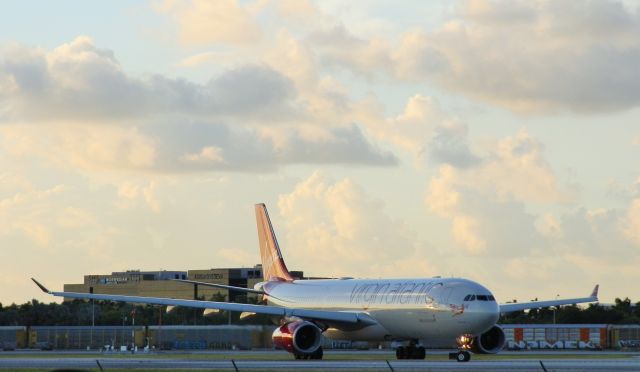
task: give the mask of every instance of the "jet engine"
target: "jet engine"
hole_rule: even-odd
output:
[[[297,356],[314,356],[318,353],[321,359],[322,331],[314,324],[307,321],[299,320],[284,324],[275,330],[272,335],[273,344],[278,348],[286,350]]]
[[[465,335],[458,337],[457,341],[459,346],[463,349],[470,350],[478,354],[494,354],[499,352],[504,347],[505,341],[505,336],[503,330],[498,326],[494,325],[492,328],[478,336],[472,337],[474,336]]]

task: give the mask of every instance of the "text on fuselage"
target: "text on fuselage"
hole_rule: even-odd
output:
[[[350,296],[350,303],[355,304],[360,303],[368,305],[381,304],[428,304],[433,302],[433,298],[430,295],[431,290],[437,287],[443,286],[443,282],[404,282],[400,283],[380,282],[378,283],[369,283],[354,286]]]

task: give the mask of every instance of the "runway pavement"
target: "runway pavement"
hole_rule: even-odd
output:
[[[41,369],[98,369],[98,362],[105,371],[113,369],[196,369],[240,371],[265,370],[347,370],[362,371],[367,370],[392,371],[426,370],[435,371],[506,371],[510,370],[527,371],[544,371],[539,360],[521,360],[473,361],[465,363],[460,363],[453,361],[373,361],[359,360],[337,361],[302,361],[298,360],[276,361],[243,360],[239,361],[223,360],[214,360],[113,358],[107,359],[79,358],[12,358],[0,359],[0,368],[14,370],[22,368]],[[640,371],[640,359],[569,359],[559,360],[544,360],[543,362],[548,371],[614,371]]]
[[[522,371],[544,371],[539,359],[541,355],[515,353],[519,358],[505,358],[497,360],[473,360],[464,364],[454,361],[432,360],[411,361],[407,360],[367,360],[367,352],[363,353],[361,360],[258,360],[266,352],[225,352],[230,358],[244,354],[244,360],[189,358],[189,355],[174,355],[170,357],[138,356],[134,357],[122,355],[106,357],[99,354],[78,356],[61,354],[39,353],[29,357],[25,355],[14,355],[7,357],[0,357],[0,369],[13,370],[24,368],[48,370],[57,369],[86,369],[97,370],[99,364],[106,371],[117,369],[200,369],[228,371],[310,370],[395,371],[507,371],[513,370]],[[550,371],[640,371],[640,359],[637,355],[624,358],[607,358],[607,354],[602,354],[602,358],[561,357],[559,353],[557,358],[547,355],[542,360],[545,368]],[[348,355],[361,355],[357,352],[351,351]],[[247,353],[256,357],[247,359]]]

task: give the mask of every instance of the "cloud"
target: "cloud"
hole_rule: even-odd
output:
[[[430,263],[426,262],[425,246],[417,241],[413,233],[400,221],[394,220],[387,216],[382,203],[367,196],[362,188],[347,178],[337,181],[333,181],[317,172],[296,185],[291,193],[280,195],[278,202],[278,207],[284,223],[284,234],[280,234],[284,253],[293,267],[303,267],[313,275],[330,276],[356,275],[373,277],[397,274],[401,270],[407,275],[415,274],[424,276],[425,271],[431,271]],[[413,265],[405,265],[410,261]]]
[[[468,130],[466,125],[444,110],[439,102],[432,97],[417,94],[408,98],[403,111],[398,115],[384,118],[384,105],[374,98],[355,104],[353,110],[354,121],[361,122],[368,133],[380,142],[388,143],[397,149],[410,155],[419,163],[427,162],[435,164],[448,164],[462,168],[476,166],[480,160],[478,156],[473,153],[467,139]]]
[[[625,110],[638,105],[640,96],[636,88],[640,83],[640,73],[636,67],[640,61],[640,43],[635,36],[640,30],[640,19],[637,12],[630,11],[619,2],[578,1],[574,2],[536,2],[522,1],[500,2],[477,0],[464,3],[457,15],[440,29],[432,33],[406,34],[396,58],[409,61],[399,73],[403,77],[412,79],[425,76],[448,89],[519,112],[545,112],[563,110],[585,113]],[[521,43],[526,39],[526,47]]]
[[[478,157],[473,156],[473,167],[454,167],[450,165],[442,165],[437,176],[431,179],[427,191],[425,201],[429,210],[451,221],[451,235],[457,244],[471,254],[489,253],[508,256],[531,253],[542,246],[546,236],[552,233],[552,220],[539,221],[536,216],[527,210],[529,203],[567,203],[570,199],[559,187],[553,171],[543,158],[543,145],[525,131],[520,131],[516,136],[502,138],[490,146],[488,154]]]
[[[465,0],[451,12],[446,22],[432,30],[416,29],[406,31],[395,40],[395,35],[374,34],[368,38],[354,36],[346,26],[335,20],[336,26],[311,33],[308,40],[326,66],[343,68],[367,79],[382,75],[403,81],[428,83],[465,96],[522,113],[541,114],[568,111],[585,114],[626,110],[640,105],[640,72],[636,67],[640,62],[640,42],[636,36],[640,30],[638,11],[617,1],[573,1],[569,2]]]
[[[526,206],[522,201],[511,199],[503,199],[499,197],[496,191],[476,187],[471,181],[473,177],[463,173],[447,165],[440,167],[439,175],[432,179],[427,190],[425,202],[429,210],[449,220],[451,224],[451,235],[457,245],[471,255],[490,254],[499,257],[507,257],[527,254],[540,247],[543,241],[542,237],[535,228],[535,216],[526,210]]]
[[[180,1],[167,0],[156,4],[155,9],[160,12],[168,15],[176,21],[179,31],[180,41],[186,44],[209,44],[214,43],[236,45],[245,45],[254,43],[260,39],[261,29],[250,12],[235,0],[208,1],[204,0]]]
[[[466,126],[455,122],[441,125],[435,128],[433,136],[429,144],[430,159],[435,162],[449,164],[459,168],[466,168],[478,165],[481,159],[473,154],[469,148],[468,139],[468,131]]]
[[[214,146],[207,146],[203,147],[199,153],[186,154],[181,157],[182,160],[188,163],[196,163],[213,164],[220,163],[224,162],[223,153],[222,149],[218,147]]]
[[[330,92],[335,89],[326,79],[298,93],[294,81],[266,65],[250,65],[228,69],[204,84],[154,75],[142,78],[130,76],[123,70],[112,51],[98,48],[88,37],[80,37],[51,51],[21,46],[15,46],[6,51],[0,64],[0,75],[7,84],[0,85],[0,96],[5,104],[0,115],[5,140],[4,147],[15,157],[38,156],[57,166],[73,166],[83,170],[114,169],[132,169],[164,172],[273,170],[288,164],[325,164],[393,165],[397,162],[394,155],[370,142],[359,126],[345,122],[340,110],[333,110],[345,99]],[[321,87],[319,94],[313,90]]]
[[[50,166],[61,168],[94,172],[102,170],[134,170],[146,172],[175,173],[214,171],[253,172],[271,172],[283,166],[298,164],[345,164],[365,166],[395,166],[398,160],[393,153],[379,148],[367,140],[361,130],[355,125],[345,128],[328,128],[321,135],[307,136],[300,129],[283,127],[276,130],[247,128],[199,121],[191,122],[183,117],[179,122],[170,121],[146,123],[135,128],[107,126],[88,126],[80,124],[32,125],[0,125],[1,143],[15,159],[39,158]],[[21,138],[29,139],[24,141],[12,141]]]
[[[0,199],[0,218],[5,221],[0,228],[0,240],[16,238],[16,234],[29,239],[27,245],[38,250],[49,249],[52,238],[52,227],[55,223],[55,217],[56,209],[51,207],[56,195],[66,192],[64,185],[57,185],[47,189],[40,190],[35,189],[30,182],[17,191],[14,189],[14,195]]]
[[[312,32],[308,36],[307,40],[318,54],[324,66],[328,66],[347,67],[357,75],[365,74],[370,77],[377,73],[384,73],[392,63],[389,44],[383,39],[379,38],[373,38],[368,40],[356,37],[349,32],[341,23],[328,29]]]
[[[627,213],[626,218],[624,222],[623,229],[625,235],[631,242],[640,247],[640,198],[636,198],[638,199],[634,199]]]
[[[291,82],[281,74],[265,66],[251,65],[228,70],[205,84],[192,83],[183,79],[171,79],[158,75],[140,78],[127,75],[111,51],[97,48],[90,38],[82,36],[51,51],[20,46],[15,46],[5,51],[0,66],[0,81],[5,81],[0,86],[0,97],[5,103],[0,117],[5,121],[25,119],[46,121],[67,119],[113,122],[125,119],[180,113],[198,116],[222,118],[231,116],[248,118],[259,115],[261,121],[295,115],[295,94]]]

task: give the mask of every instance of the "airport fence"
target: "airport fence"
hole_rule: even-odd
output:
[[[238,325],[225,325],[221,326],[37,326],[30,327],[20,326],[8,326],[0,327],[0,350],[8,350],[28,348],[41,349],[117,349],[136,347],[141,348],[146,347],[158,349],[213,349],[222,350],[268,348],[273,348],[271,336],[276,326]],[[531,349],[608,349],[640,350],[640,325],[578,324],[537,325],[509,324],[502,326],[506,340],[505,348],[514,350]],[[327,349],[342,349],[387,348],[392,346],[389,342],[377,343],[355,342],[344,340],[333,340],[325,338],[323,346]],[[430,346],[434,348],[445,348],[456,347],[447,340]]]
[[[135,339],[135,346],[145,346],[146,327],[142,326],[40,326],[29,327],[29,337],[28,344],[30,348],[47,349],[84,349],[89,348],[94,349],[111,348],[115,348],[119,349],[123,346],[130,348],[134,343]]]
[[[147,335],[149,344],[162,349],[217,349],[228,350],[237,349],[268,348],[272,347],[271,338],[275,326],[270,326],[248,325],[244,326],[236,325],[224,325],[222,326],[149,326],[147,329]]]
[[[27,327],[21,326],[7,326],[5,327],[0,327],[0,350],[14,350],[20,348],[25,348],[27,345],[26,341],[27,339]]]

